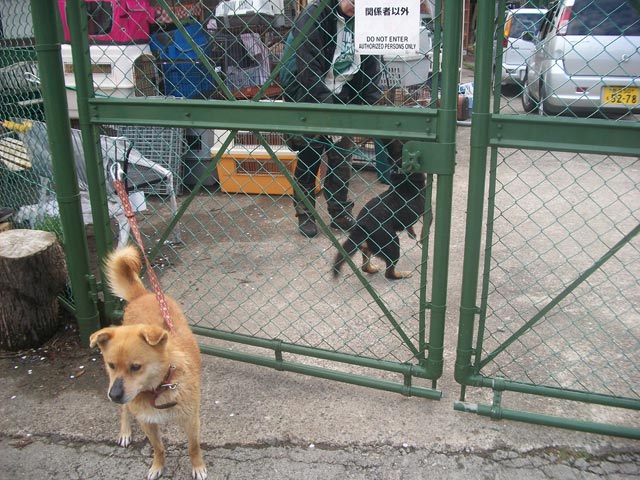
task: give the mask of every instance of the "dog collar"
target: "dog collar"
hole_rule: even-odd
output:
[[[165,390],[174,390],[178,387],[179,383],[171,383],[171,378],[176,368],[174,365],[170,365],[167,373],[162,382],[155,388],[148,391],[152,394],[152,398],[151,402],[153,407],[157,409],[165,409],[173,407],[177,405],[177,402],[174,401],[159,405],[156,405],[156,401],[159,395]]]

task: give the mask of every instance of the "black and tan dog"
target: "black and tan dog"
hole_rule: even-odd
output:
[[[131,245],[115,251],[106,262],[106,274],[113,293],[129,302],[124,312],[122,326],[103,328],[90,336],[90,346],[99,345],[110,381],[108,391],[109,399],[121,405],[120,435],[117,443],[124,448],[131,444],[131,415],[136,417],[153,448],[153,463],[148,473],[147,480],[155,480],[162,475],[165,459],[165,450],[160,435],[160,425],[175,421],[184,428],[188,441],[188,448],[192,466],[192,477],[197,480],[207,479],[207,472],[200,448],[200,376],[201,360],[198,345],[178,304],[171,297],[166,297],[174,329],[168,328],[155,295],[145,288],[139,276],[142,264],[138,250]]]
[[[349,256],[353,256],[359,248],[362,253],[363,260],[362,271],[373,274],[377,273],[380,269],[371,263],[371,256],[380,257],[386,264],[385,277],[389,279],[398,279],[410,277],[412,272],[397,271],[396,266],[400,256],[400,245],[398,232],[406,230],[414,240],[416,236],[413,226],[423,215],[425,207],[425,175],[421,173],[406,174],[401,172],[392,174],[390,187],[383,193],[367,202],[359,213],[356,219],[356,224],[351,230],[347,239],[342,245]],[[339,252],[334,261],[333,270],[334,278],[338,275],[346,258]]]

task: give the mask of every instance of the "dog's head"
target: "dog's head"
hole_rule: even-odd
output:
[[[167,373],[169,366],[169,362],[167,350],[168,332],[159,326],[149,325],[133,325],[129,326],[110,327],[99,330],[90,336],[90,347],[99,346],[103,356],[107,372],[110,380],[108,392],[108,396],[111,401],[122,404],[130,402],[141,392],[151,390],[158,386]]]

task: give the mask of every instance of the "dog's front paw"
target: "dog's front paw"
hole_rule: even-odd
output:
[[[132,439],[131,434],[120,434],[119,439],[118,437],[117,444],[121,447],[126,448],[131,445],[132,441]]]
[[[396,280],[408,278],[412,277],[412,272],[408,271],[387,270],[385,273],[385,277],[388,279],[392,280]]]
[[[206,480],[207,478],[207,470],[205,466],[201,466],[203,467],[193,468],[192,473],[192,478],[195,480]]]
[[[161,477],[163,473],[163,469],[162,467],[158,468],[158,467],[153,466],[148,470],[147,480],[156,480]]]

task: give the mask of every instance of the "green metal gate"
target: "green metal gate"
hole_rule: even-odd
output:
[[[461,399],[454,408],[487,416],[553,425],[566,428],[638,438],[639,380],[640,314],[638,307],[640,190],[640,131],[636,112],[610,119],[518,115],[520,88],[500,90],[500,68],[496,68],[496,88],[491,92],[491,65],[500,65],[502,56],[494,60],[492,50],[494,34],[494,3],[480,0],[479,5],[478,34],[465,257],[455,378],[463,385]],[[558,415],[560,400],[576,402],[572,410],[574,418]],[[496,37],[500,39],[505,21],[504,14],[498,20]],[[490,389],[494,396],[488,396],[481,389]],[[516,408],[504,408],[508,400]]]
[[[66,18],[71,38],[72,66],[60,66],[56,24],[45,13],[56,9],[54,0],[32,2],[36,33],[40,63],[57,61],[56,67],[41,72],[50,140],[69,144],[69,131],[57,132],[50,127],[65,102],[60,78],[73,69],[78,118],[92,201],[96,251],[101,259],[112,246],[112,226],[104,200],[108,191],[98,135],[133,127],[133,136],[149,131],[151,137],[169,127],[193,132],[225,131],[215,153],[195,169],[178,173],[179,211],[170,213],[166,191],[146,190],[147,213],[137,215],[165,290],[180,301],[199,336],[203,353],[427,398],[441,398],[435,382],[442,375],[452,188],[454,168],[460,46],[461,4],[448,2],[445,28],[441,30],[440,16],[435,17],[435,65],[440,65],[440,47],[450,53],[442,58],[442,72],[434,69],[431,99],[426,106],[415,97],[426,88],[398,88],[393,106],[346,106],[265,101],[284,61],[270,71],[269,78],[245,96],[247,90],[230,88],[231,69],[223,79],[207,52],[189,33],[197,12],[184,17],[163,0],[156,1],[170,23],[174,23],[195,55],[189,62],[218,87],[215,99],[186,99],[148,94],[143,98],[119,98],[102,93],[99,76],[110,70],[91,61],[87,39],[90,28],[85,1],[68,0]],[[283,134],[346,135],[360,138],[365,150],[368,138],[396,138],[406,141],[403,157],[406,171],[424,171],[429,179],[426,202],[427,236],[434,235],[420,245],[403,234],[401,264],[407,263],[415,273],[412,278],[391,282],[380,275],[366,278],[351,260],[347,261],[354,271],[332,280],[331,265],[342,238],[329,229],[321,201],[317,213],[323,235],[310,241],[298,236],[290,195],[250,195],[241,189],[232,193],[207,182],[238,145],[253,137],[245,152],[252,161],[265,154],[272,167],[254,166],[272,188],[276,177],[284,178],[298,191],[289,166],[278,147]],[[366,158],[351,182],[357,211],[370,198],[387,188],[377,182]],[[170,81],[165,61],[135,71],[150,84],[157,84],[157,75],[162,76],[166,92]],[[285,29],[257,29],[274,50],[285,41]],[[116,319],[119,306],[106,291],[99,291],[107,313]],[[72,215],[79,226],[77,214],[61,202],[61,217]],[[432,202],[436,216],[429,230]],[[188,185],[183,181],[187,174],[196,179]],[[168,242],[178,231],[181,242]],[[144,143],[138,138],[134,148]]]

